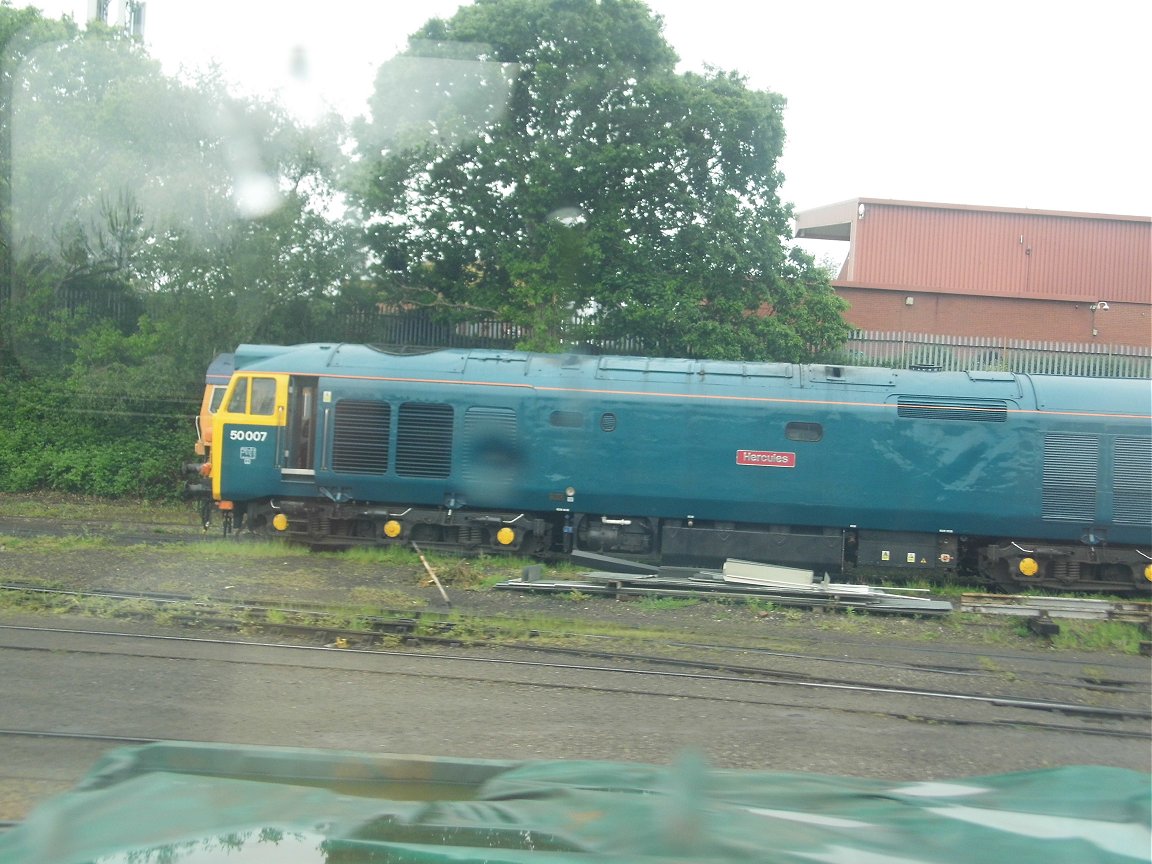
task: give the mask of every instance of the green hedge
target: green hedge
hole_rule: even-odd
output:
[[[195,433],[191,415],[174,415],[172,403],[151,404],[144,400],[103,399],[97,394],[76,392],[70,385],[40,379],[0,380],[0,403],[6,407],[0,418],[0,492],[28,492],[47,490],[105,497],[144,497],[154,499],[176,499],[181,489],[180,465],[191,458]]]

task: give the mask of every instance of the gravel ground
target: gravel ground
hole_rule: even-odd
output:
[[[917,644],[961,650],[1052,654],[1051,643],[1028,632],[1017,618],[965,615],[923,618],[898,615],[810,611],[761,603],[698,602],[694,605],[496,590],[481,586],[494,572],[507,579],[520,575],[490,559],[475,562],[430,556],[449,599],[446,603],[419,563],[388,565],[368,562],[338,553],[310,553],[237,539],[231,549],[216,533],[202,534],[193,522],[156,528],[58,521],[53,526],[69,540],[31,539],[45,530],[45,521],[0,516],[0,580],[37,583],[64,589],[178,594],[198,598],[248,600],[285,604],[333,604],[358,609],[405,609],[466,615],[588,622],[631,630],[653,628],[703,640],[769,639],[794,645],[867,646],[876,650],[914,650]],[[1089,663],[1095,657],[1116,653],[1106,645],[1070,654]],[[566,578],[580,578],[577,570]]]
[[[307,554],[239,540],[235,549],[183,526],[150,539],[135,530],[61,526],[66,539],[34,538],[27,522],[0,517],[0,581],[44,584],[60,589],[171,593],[200,598],[269,601],[284,605],[331,604],[367,611],[380,608],[527,620],[559,642],[561,633],[611,632],[646,638],[653,654],[716,658],[715,650],[670,648],[671,641],[741,646],[722,661],[785,668],[775,652],[875,661],[868,665],[835,665],[835,673],[895,686],[918,686],[919,680],[908,664],[956,664],[984,672],[979,685],[958,678],[957,688],[981,686],[1005,695],[1028,696],[1043,676],[1106,675],[1147,681],[1148,659],[1109,651],[1056,650],[1009,619],[964,615],[930,618],[833,613],[707,602],[676,608],[650,602],[524,594],[476,587],[487,563],[433,559],[451,602],[445,603],[419,563],[385,566],[338,554]],[[1147,739],[1103,739],[1090,734],[1034,732],[888,718],[843,706],[818,707],[806,696],[787,695],[741,722],[725,713],[724,704],[696,697],[674,702],[645,720],[625,697],[539,704],[529,715],[512,703],[497,726],[517,729],[520,750],[491,749],[508,738],[492,727],[501,698],[481,683],[472,698],[483,711],[460,711],[458,705],[433,704],[438,695],[418,686],[403,704],[411,716],[389,740],[401,752],[493,758],[532,758],[559,753],[559,758],[661,759],[678,736],[709,728],[716,764],[876,776],[945,777],[1091,761],[1149,770]],[[69,787],[88,769],[95,746],[78,742],[53,745],[51,762],[34,738],[6,741],[13,776],[0,776],[0,818],[20,818],[31,802]],[[326,728],[328,704],[348,704],[347,686],[336,676],[318,678],[332,693],[314,693],[316,729]],[[324,733],[325,746],[359,748],[369,734],[347,721]],[[47,682],[63,683],[61,676],[42,670],[7,685],[47,700]],[[112,696],[92,710],[108,713],[107,728],[116,728],[123,701]],[[66,692],[32,712],[50,728],[57,705],[68,705]],[[800,660],[793,670],[828,675],[830,663]],[[318,732],[269,742],[311,747]],[[107,629],[162,629],[162,622],[134,621]],[[113,669],[94,693],[112,692],[121,676]],[[9,716],[0,699],[0,728],[26,728]],[[1123,705],[1148,709],[1148,697],[1137,690]],[[351,716],[371,718],[375,712],[371,698]],[[81,620],[55,616],[46,623],[68,628]],[[299,706],[284,705],[284,722],[291,725]],[[211,702],[212,681],[195,701]],[[270,681],[268,694],[283,694],[282,683]],[[1120,697],[1101,693],[1102,706]],[[89,620],[88,626],[104,630],[105,622]]]
[[[231,599],[293,604],[330,604],[362,609],[383,608],[468,615],[590,622],[629,629],[656,628],[704,639],[779,638],[801,643],[842,641],[953,642],[959,645],[986,645],[1030,651],[1050,650],[1034,637],[1017,633],[1015,623],[1006,620],[972,621],[970,616],[920,619],[902,616],[829,613],[756,604],[705,602],[681,606],[633,599],[617,601],[603,597],[537,594],[477,587],[479,564],[438,560],[433,564],[448,596],[447,604],[419,564],[401,566],[367,563],[332,553],[277,555],[275,548],[255,555],[222,553],[218,544],[51,547],[48,543],[29,549],[15,542],[0,550],[0,577],[7,581],[39,583],[62,589],[181,594],[196,598]]]

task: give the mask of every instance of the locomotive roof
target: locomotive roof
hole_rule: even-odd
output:
[[[1077,377],[1046,375],[1033,375],[1031,379],[1035,391],[1038,409],[1053,411],[1087,411],[1108,414],[1122,413],[1148,417],[1152,416],[1152,384],[1143,379],[1118,379]]]
[[[221,353],[216,356],[210,364],[206,372],[205,380],[206,384],[221,385],[226,385],[235,369],[233,353]]]
[[[657,390],[715,384],[736,395],[735,388],[793,390],[798,387],[836,391],[845,396],[866,396],[866,401],[881,401],[893,394],[962,399],[992,399],[1009,401],[1023,408],[1148,416],[1152,411],[1152,391],[1144,380],[1036,376],[995,371],[948,372],[816,364],[804,366],[782,363],[537,353],[484,349],[445,349],[411,353],[392,352],[368,345],[341,343],[316,343],[292,346],[240,345],[235,352],[235,369],[244,370],[347,377],[427,376],[448,380],[538,384],[560,378],[570,385],[578,378],[604,389]]]

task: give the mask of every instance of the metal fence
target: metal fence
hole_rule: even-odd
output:
[[[855,331],[843,348],[847,362],[908,368],[925,367],[944,370],[999,370],[1017,373],[1052,374],[1095,377],[1152,378],[1152,347],[968,337],[881,331]]]
[[[1152,378],[1152,347],[968,337],[884,331],[855,331],[834,359],[848,364],[953,370],[998,370],[1020,373],[1069,375],[1087,377]],[[492,320],[449,324],[435,322],[423,312],[403,314],[371,313],[347,322],[345,338],[412,348],[512,348],[529,334],[525,328]],[[577,350],[591,354],[644,354],[644,345],[637,340],[623,340],[610,343],[581,344]]]
[[[530,327],[490,319],[449,323],[440,322],[421,310],[400,313],[363,311],[341,317],[340,326],[343,339],[413,349],[442,348],[475,348],[512,349],[533,335]],[[642,339],[626,337],[612,340],[565,342],[569,350],[592,355],[607,354],[643,355],[648,352]],[[575,333],[587,328],[591,320],[585,316],[573,316],[568,331]]]

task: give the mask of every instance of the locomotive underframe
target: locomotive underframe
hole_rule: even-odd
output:
[[[833,574],[859,568],[906,571],[911,570],[946,576],[954,575],[960,560],[958,537],[947,533],[901,532],[695,520],[635,518],[581,514],[575,517],[575,549],[684,566],[715,566],[730,558],[810,569]]]
[[[286,527],[276,532],[288,540],[315,547],[341,548],[356,545],[406,545],[417,541],[422,547],[450,549],[467,552],[489,551],[533,555],[544,553],[551,544],[552,526],[547,522],[520,512],[468,510],[378,504],[338,503],[320,499],[277,499],[273,501],[245,505],[244,524],[256,533],[272,533],[277,514],[286,518]]]
[[[1040,587],[1047,589],[1071,591],[1131,591],[1149,583],[1144,575],[1152,562],[1152,558],[1136,549],[1101,545],[1066,544],[1043,541],[1022,541],[1005,543],[991,540],[979,547],[979,571],[1002,589],[1011,591]],[[1028,561],[1034,562],[1035,572],[1028,575],[1033,566],[1025,566]]]
[[[236,525],[257,533],[275,534],[312,547],[340,548],[356,545],[405,545],[415,542],[423,547],[470,553],[508,553],[546,557],[579,551],[611,555],[654,564],[711,567],[729,559],[751,560],[832,574],[853,573],[865,579],[878,572],[948,579],[960,573],[1010,591],[1031,588],[1072,591],[1132,591],[1147,587],[1145,573],[1152,559],[1133,548],[1035,541],[1005,542],[1001,539],[960,537],[947,533],[936,534],[636,517],[600,514],[534,513],[355,503],[305,498],[243,503],[235,510]],[[286,527],[278,531],[272,528],[278,513],[287,519]],[[1035,561],[1035,573],[1026,576],[1025,560]]]

